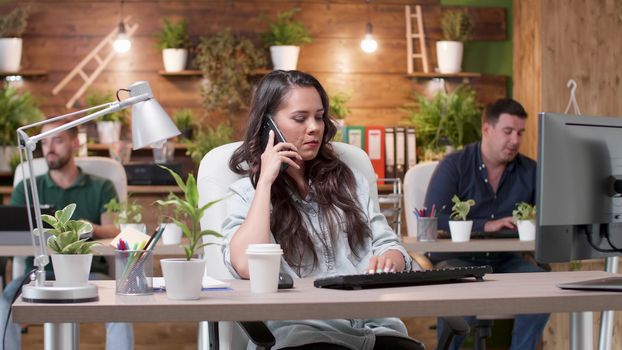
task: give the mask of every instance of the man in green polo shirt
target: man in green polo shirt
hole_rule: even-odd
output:
[[[86,220],[93,224],[93,239],[111,238],[117,235],[119,231],[114,225],[111,218],[105,213],[104,205],[117,196],[114,186],[110,181],[99,177],[83,173],[77,165],[74,157],[79,147],[77,128],[73,128],[41,141],[42,152],[49,169],[48,173],[35,177],[40,203],[52,205],[57,209],[61,209],[71,203],[76,203],[76,209],[72,218]],[[107,323],[106,349],[133,349],[133,332],[131,324],[117,323]],[[0,323],[3,327],[12,300],[19,289],[22,277],[17,277],[5,289],[0,307]],[[20,326],[10,322],[5,337],[2,341],[6,349],[20,349]],[[103,257],[94,257],[91,269],[91,279],[108,279],[108,267]],[[11,204],[20,205],[25,203],[24,182],[20,182],[15,188],[11,196]],[[47,124],[42,127],[42,132],[52,129],[66,122],[59,121]],[[32,267],[32,258],[27,262],[28,272]]]

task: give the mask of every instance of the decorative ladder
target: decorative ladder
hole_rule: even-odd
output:
[[[414,71],[414,59],[421,59],[423,71],[427,74],[429,71],[427,51],[425,41],[425,34],[423,24],[422,10],[420,5],[415,5],[415,14],[412,13],[411,5],[406,5],[405,8],[406,35],[407,43],[407,68],[408,74],[412,74]],[[419,45],[419,53],[414,53],[413,41],[418,39]],[[416,19],[416,28],[417,32],[413,32],[413,19]]]
[[[72,108],[77,100],[83,95],[86,90],[96,79],[117,53],[113,48],[114,39],[118,33],[119,27],[115,25],[115,29],[110,32],[71,72],[59,83],[52,90],[52,95],[57,95],[77,75],[83,79],[82,85],[75,93],[67,103],[65,108]],[[130,39],[140,25],[136,24],[131,26],[127,24],[131,16],[127,16],[122,23],[126,23],[126,35]],[[84,69],[89,63],[95,61],[97,66],[89,75]],[[108,45],[109,51],[103,59],[104,51]]]

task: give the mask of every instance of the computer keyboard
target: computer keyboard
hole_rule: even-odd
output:
[[[492,273],[492,266],[484,266],[462,267],[425,270],[417,271],[393,273],[359,274],[361,275],[342,275],[316,279],[313,285],[318,288],[345,289],[350,290],[359,289],[380,288],[432,284],[436,284],[456,282],[462,281],[468,278],[474,278],[478,281],[483,281],[483,276],[487,273]]]
[[[471,232],[470,238],[473,239],[519,239],[518,231],[514,230],[500,230],[498,231],[477,231]],[[438,231],[437,238],[442,239],[450,239],[451,237],[450,232],[444,231]]]

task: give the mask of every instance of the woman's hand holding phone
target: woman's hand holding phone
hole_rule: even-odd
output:
[[[274,131],[270,130],[266,147],[261,157],[261,170],[260,181],[263,179],[270,182],[270,184],[274,182],[280,172],[282,163],[288,164],[296,169],[300,169],[300,166],[292,159],[296,158],[302,161],[302,157],[297,153],[297,149],[293,144],[285,142],[280,142],[275,145],[274,143],[275,137]]]

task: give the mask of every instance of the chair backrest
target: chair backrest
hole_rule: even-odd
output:
[[[417,227],[415,217],[413,213],[415,208],[423,208],[428,185],[432,175],[439,161],[434,161],[430,162],[419,163],[409,169],[405,175],[404,180],[404,203],[408,237],[409,236],[417,237]]]
[[[201,205],[226,196],[230,185],[242,177],[229,169],[229,160],[234,152],[243,142],[234,142],[216,148],[207,153],[200,163],[197,178],[197,183],[199,191],[199,204]],[[356,169],[367,178],[370,186],[370,193],[377,207],[378,206],[376,176],[367,154],[361,149],[351,145],[339,142],[333,142],[332,144],[339,158],[351,168]],[[208,245],[205,249],[207,264],[207,274],[212,277],[226,279],[232,277],[224,265],[219,245]],[[225,202],[223,201],[210,207],[205,213],[201,221],[201,229],[210,229],[220,231],[222,222],[227,215]],[[212,236],[205,237],[205,242],[216,242]]]
[[[127,200],[127,179],[124,167],[118,162],[110,158],[104,157],[75,157],[76,163],[82,170],[85,173],[97,176],[109,180],[114,184],[118,196],[120,201]],[[33,160],[34,176],[38,176],[47,172],[48,168],[47,164],[44,158],[37,158]],[[28,168],[26,163],[21,163],[16,169],[13,181],[13,186],[17,185],[23,178],[22,167],[26,166],[26,172],[28,172]]]

